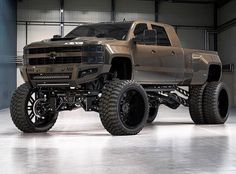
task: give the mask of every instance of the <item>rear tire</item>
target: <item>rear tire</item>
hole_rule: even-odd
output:
[[[195,124],[207,124],[207,123],[204,117],[203,108],[203,100],[204,90],[206,85],[201,85],[203,86],[192,86],[190,87],[189,104],[189,110],[191,118]]]
[[[229,113],[229,100],[228,89],[224,83],[220,82],[210,82],[212,83],[208,83],[204,91],[203,104],[203,109],[205,117],[206,120],[208,124],[224,124],[228,117]]]
[[[33,90],[29,84],[26,83],[17,88],[12,97],[10,107],[11,119],[12,117],[13,122],[18,129],[26,133],[31,133],[46,132],[52,128],[55,123],[57,119],[58,114],[57,112],[53,113],[48,111],[42,116],[42,114],[40,117],[40,111],[44,112],[46,110],[42,110],[42,109],[39,104],[40,102],[43,103],[42,99],[38,99],[36,96],[36,91]]]
[[[145,125],[147,121],[148,115],[148,99],[146,93],[141,85],[138,84],[133,81],[128,80],[124,81],[116,80],[117,81],[112,81],[104,87],[101,98],[99,104],[99,109],[101,121],[104,127],[110,134],[115,135],[133,135],[138,134],[142,130]]]

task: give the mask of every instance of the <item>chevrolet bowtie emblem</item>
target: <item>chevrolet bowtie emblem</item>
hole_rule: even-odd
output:
[[[55,60],[56,58],[56,52],[50,52],[49,55],[49,59],[51,59]]]

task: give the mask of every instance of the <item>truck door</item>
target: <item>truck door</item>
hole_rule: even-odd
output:
[[[142,83],[147,83],[152,84],[150,83],[167,84],[174,84],[178,81],[183,78],[183,70],[184,66],[182,60],[177,60],[179,56],[183,56],[183,52],[181,48],[172,47],[170,41],[164,28],[156,25],[151,25],[152,29],[156,30],[157,34],[157,43],[152,45],[143,43],[136,43],[132,51],[134,59],[135,68],[134,77],[135,80]],[[137,24],[134,30],[134,35],[136,38],[139,33],[143,34],[143,31],[148,28],[146,24]],[[146,25],[146,27],[143,26]]]
[[[154,49],[155,54],[151,54],[153,55],[153,59],[156,61],[155,66],[159,66],[157,68],[158,74],[162,77],[166,78],[171,82],[175,81],[175,83],[178,83],[183,81],[184,71],[185,66],[183,50],[181,47],[173,47],[166,31],[164,27],[152,24],[151,26],[153,30],[156,30],[157,36],[157,44],[152,47],[153,51]],[[162,75],[164,74],[165,76]]]
[[[140,83],[144,83],[153,82],[154,79],[155,81],[155,66],[154,68],[152,67],[153,63],[152,52],[152,47],[151,49],[150,45],[145,45],[141,40],[140,42],[136,42],[133,46],[132,51],[135,69],[134,74],[134,80],[140,82]],[[133,34],[135,38],[142,38],[143,36],[144,31],[148,29],[148,27],[146,23],[140,23],[135,26],[133,33]]]

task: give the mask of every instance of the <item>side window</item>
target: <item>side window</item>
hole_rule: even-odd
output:
[[[143,23],[139,23],[141,24],[137,24],[134,31],[134,36],[137,37],[141,37],[142,36],[144,31],[148,29],[147,24]]]
[[[166,32],[164,28],[159,26],[153,25],[152,24],[152,29],[156,30],[157,36],[157,45],[162,46],[171,46],[171,44]]]

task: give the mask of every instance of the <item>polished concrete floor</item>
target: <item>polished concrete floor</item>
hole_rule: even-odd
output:
[[[47,173],[54,174],[68,174],[72,173],[91,174],[103,174],[107,173],[112,174],[126,174],[130,173],[134,174],[190,174],[209,173],[236,174],[236,110],[233,110],[226,125],[195,126],[190,119],[187,108],[182,107],[176,110],[171,110],[162,106],[158,116],[154,124],[146,126],[144,130],[136,136],[115,137],[108,134],[101,125],[98,114],[94,113],[86,113],[81,110],[61,113],[57,123],[53,129],[48,133],[36,134],[23,134],[15,128],[10,119],[9,110],[4,110],[0,111],[0,174],[7,174],[22,173],[43,174]]]

